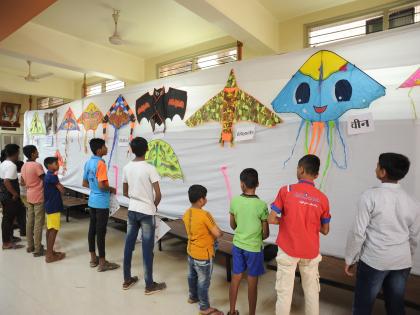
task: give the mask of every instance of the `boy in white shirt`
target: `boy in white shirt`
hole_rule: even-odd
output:
[[[350,276],[355,275],[351,268],[358,261],[355,293],[353,305],[353,314],[371,314],[376,297],[382,288],[384,296],[387,314],[405,314],[404,305],[404,296],[406,284],[412,265],[412,259],[420,234],[420,212],[419,203],[401,188],[398,183],[408,173],[410,165],[409,159],[403,155],[395,153],[384,153],[380,155],[376,170],[376,176],[382,183],[377,187],[369,189],[363,193],[358,203],[355,222],[348,236],[345,258],[346,263],[345,273]]]
[[[136,137],[131,141],[130,146],[133,153],[136,157],[125,166],[123,170],[123,195],[129,198],[127,233],[124,252],[124,278],[123,289],[126,290],[133,286],[138,280],[137,276],[131,277],[131,267],[132,253],[134,249],[139,230],[141,227],[142,239],[142,245],[144,276],[146,285],[145,294],[149,295],[163,290],[167,287],[165,283],[157,283],[153,281],[153,252],[155,240],[155,215],[157,211],[157,207],[161,199],[161,195],[159,183],[160,177],[155,167],[145,161],[145,155],[148,150],[148,143],[144,138]]]

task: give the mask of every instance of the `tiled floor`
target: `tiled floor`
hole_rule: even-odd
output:
[[[8,315],[21,314],[27,315],[84,314],[94,315],[119,314],[199,314],[196,306],[187,304],[186,257],[183,243],[176,240],[164,241],[164,252],[155,251],[155,279],[167,281],[168,289],[161,293],[150,296],[143,295],[144,286],[142,281],[130,290],[122,291],[122,269],[100,273],[88,266],[89,256],[87,252],[87,236],[88,218],[71,219],[70,223],[62,222],[62,228],[58,236],[58,249],[67,252],[67,258],[63,261],[47,265],[42,258],[34,258],[23,250],[0,251],[0,314]],[[320,314],[325,315],[350,314],[352,293],[347,291],[322,285]],[[276,297],[274,292],[275,272],[269,271],[260,279],[257,315],[273,314]],[[226,312],[228,308],[228,285],[225,279],[225,270],[221,264],[215,264],[210,295],[213,306],[220,308]],[[125,233],[109,226],[107,237],[107,258],[122,264],[122,259]],[[303,293],[297,281],[291,314],[303,314]],[[242,314],[247,314],[247,299],[246,284],[244,281],[240,293],[238,307]],[[133,273],[142,276],[142,270],[139,255],[139,246],[136,246],[133,263]],[[374,314],[384,314],[383,303],[378,300]],[[407,314],[417,314],[412,310],[408,309]]]

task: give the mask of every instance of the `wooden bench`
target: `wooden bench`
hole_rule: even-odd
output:
[[[64,209],[66,212],[66,222],[69,222],[69,214],[71,209],[82,208],[84,209],[88,204],[86,199],[84,198],[77,197],[68,195],[63,195],[62,197]]]
[[[344,272],[344,260],[342,259],[330,256],[323,256],[322,260],[319,266],[320,283],[351,291],[354,291],[355,287],[355,277],[348,277]],[[406,306],[420,311],[420,276],[410,275],[407,284],[405,299]],[[277,271],[277,266],[274,261],[267,264],[267,269]],[[296,271],[296,276],[300,277],[299,271]],[[379,298],[384,299],[381,294]]]

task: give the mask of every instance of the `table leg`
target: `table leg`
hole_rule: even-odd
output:
[[[162,251],[162,240],[161,238],[158,242],[158,245],[159,251]]]
[[[69,211],[70,211],[68,206],[66,209],[66,222],[69,222]]]

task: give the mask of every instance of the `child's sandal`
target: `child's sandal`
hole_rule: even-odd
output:
[[[90,267],[93,268],[97,267],[99,264],[99,258],[100,257],[96,256],[96,260],[94,261],[90,261]]]

